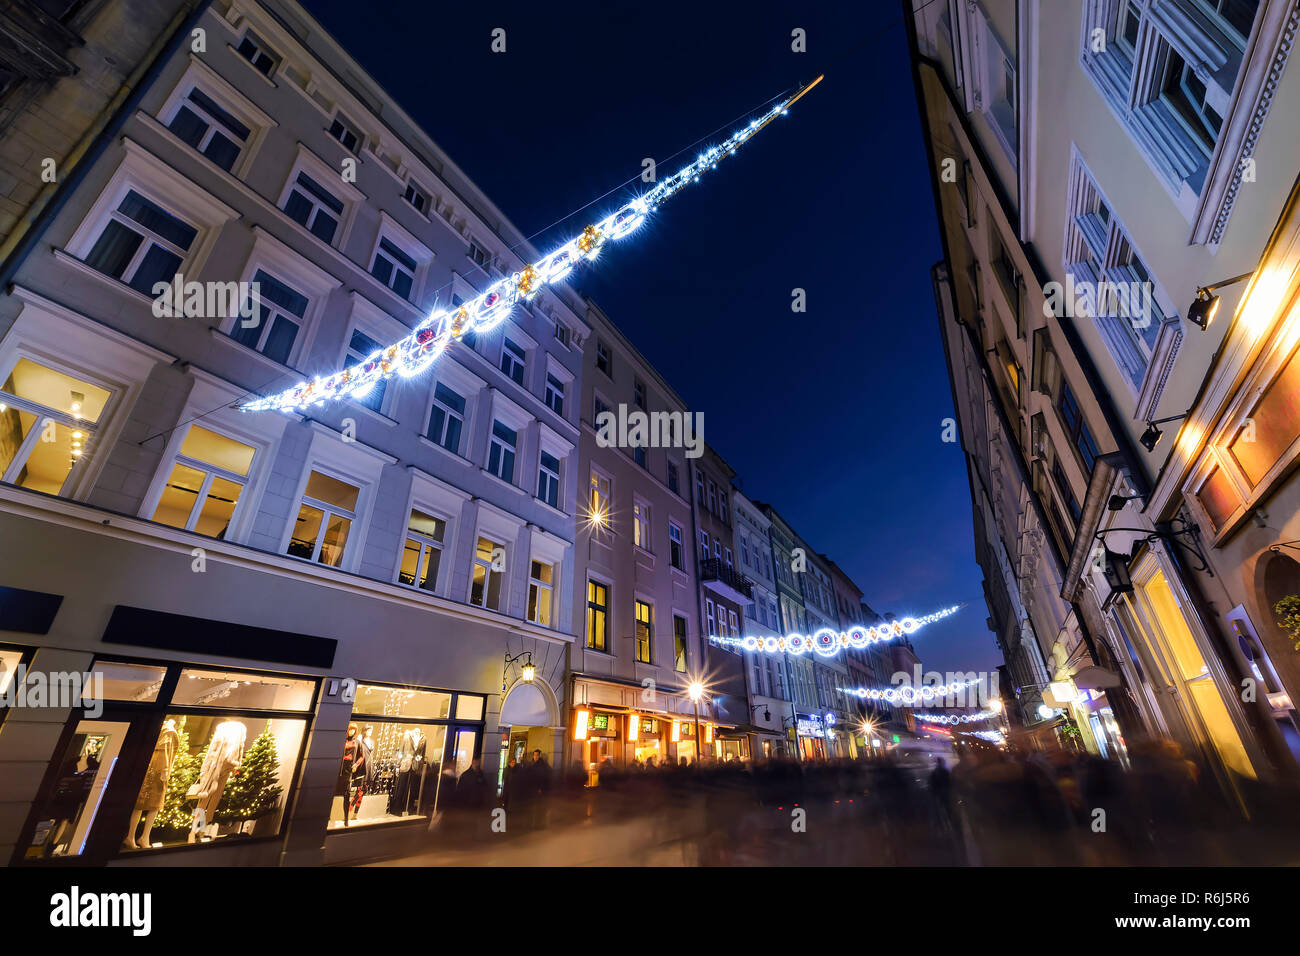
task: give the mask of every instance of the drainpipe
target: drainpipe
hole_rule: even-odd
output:
[[[7,287],[50,224],[63,207],[99,157],[119,133],[159,74],[210,4],[212,0],[187,0],[153,42],[146,54],[106,106],[101,114],[62,161],[63,171],[58,182],[46,184],[0,246],[0,287]]]

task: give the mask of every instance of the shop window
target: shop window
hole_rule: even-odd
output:
[[[108,390],[25,358],[19,358],[0,389],[0,477],[6,482],[52,495],[60,494],[75,466],[85,455],[111,394]]]
[[[316,682],[277,675],[206,670],[97,660],[106,712],[104,719],[78,720],[35,813],[24,855],[29,860],[69,857],[100,859],[126,852],[278,835],[304,742],[308,713],[314,708]]]
[[[255,451],[253,447],[197,425],[190,426],[153,515],[154,521],[219,539],[225,538],[248,477]]]
[[[351,524],[355,520],[359,491],[358,487],[313,470],[309,476],[288,548],[287,553],[334,567],[342,565]]]
[[[476,756],[482,727],[456,727],[451,724],[452,693],[362,684],[357,687],[352,718],[345,739],[328,826],[330,830],[426,818],[449,798],[443,787],[452,786]],[[482,721],[485,699],[476,695],[457,695],[455,720]]]
[[[443,520],[427,514],[417,509],[412,509],[408,526],[408,531],[398,578],[400,583],[415,586],[428,591],[436,591],[446,525]]]

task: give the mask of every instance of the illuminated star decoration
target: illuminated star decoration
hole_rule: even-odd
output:
[[[343,370],[302,383],[279,393],[241,404],[245,411],[280,410],[286,412],[345,398],[362,398],[379,382],[395,375],[410,377],[420,374],[442,355],[450,343],[470,332],[482,334],[498,326],[519,303],[531,301],[544,286],[565,280],[580,261],[595,259],[605,243],[622,239],[640,227],[658,206],[732,154],[821,80],[821,76],[732,134],[725,141],[704,151],[692,162],[602,220],[587,226],[581,233],[541,259],[491,284],[483,294],[450,310],[434,309],[409,335]]]
[[[956,605],[919,618],[908,617],[870,627],[856,625],[841,633],[829,628],[821,628],[809,636],[794,633],[781,637],[770,636],[766,637],[748,636],[742,637],[710,636],[710,642],[751,652],[778,653],[789,653],[796,656],[811,652],[830,658],[846,648],[860,649],[907,634],[913,633],[925,625],[936,622],[960,610],[965,605]]]
[[[881,700],[891,704],[911,705],[919,701],[927,702],[953,695],[966,688],[980,683],[979,679],[938,685],[925,685],[919,688],[912,685],[884,688],[838,688],[841,692],[856,696],[862,699]]]

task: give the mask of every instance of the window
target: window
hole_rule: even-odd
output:
[[[717,486],[710,478],[707,482],[708,494],[708,510],[715,515],[718,514],[717,491]]]
[[[709,556],[709,535],[705,530],[699,530],[699,540],[701,556],[701,560],[707,560]]]
[[[546,379],[545,404],[559,416],[563,417],[564,409],[565,383],[548,372]]]
[[[526,354],[525,350],[506,335],[503,339],[503,344],[500,362],[501,371],[509,378],[517,384],[522,386],[524,382]]]
[[[287,551],[290,555],[307,559],[334,567],[342,566],[350,528],[356,517],[360,489],[356,486],[313,470],[309,475]]]
[[[476,349],[477,343],[477,331],[468,328],[463,331],[460,341],[468,348],[472,350]],[[465,303],[462,297],[457,294],[452,294],[452,303],[454,308],[458,308]]]
[[[703,473],[696,471],[696,496],[697,504],[702,507],[705,502],[705,481]]]
[[[403,298],[410,300],[417,266],[415,260],[386,237],[381,237],[375,252],[371,270],[372,275]]]
[[[382,345],[359,330],[353,330],[344,363],[344,367],[360,364],[382,350]],[[381,378],[362,394],[353,393],[352,398],[364,406],[375,411],[381,411],[388,380]]]
[[[653,608],[649,603],[636,599],[635,604],[636,630],[636,661],[642,663],[651,663],[651,648],[653,632]]]
[[[678,466],[673,461],[667,461],[667,485],[670,491],[676,494],[680,494],[680,486]]]
[[[168,129],[182,140],[226,171],[231,171],[251,133],[250,128],[221,106],[207,94],[197,87],[192,87],[168,123]]]
[[[529,621],[549,628],[551,622],[554,566],[534,559],[531,563],[527,615]]]
[[[647,469],[647,453],[645,447],[641,445],[637,445],[633,447],[633,459],[636,464],[643,469]]]
[[[685,570],[684,563],[683,530],[677,523],[669,522],[670,562],[671,566],[680,570]]]
[[[1062,381],[1058,404],[1058,409],[1067,435],[1079,454],[1086,473],[1091,474],[1094,462],[1100,452],[1084,420],[1076,398],[1066,381]]]
[[[543,451],[539,454],[539,476],[537,497],[554,508],[558,508],[558,500],[560,481],[560,463],[558,458]]]
[[[589,579],[587,593],[587,615],[586,648],[608,652],[608,586]]]
[[[708,637],[719,636],[716,628],[715,617],[715,607],[714,602],[710,599],[706,598],[705,603],[705,612]]]
[[[343,114],[339,113],[334,118],[328,131],[329,135],[343,145],[349,152],[356,153],[363,139],[357,129]]]
[[[279,62],[279,56],[272,51],[261,38],[251,31],[247,31],[236,49],[239,55],[250,63],[261,73],[269,78],[275,70]]]
[[[483,536],[478,536],[473,563],[470,597],[470,604],[492,610],[502,610],[500,605],[502,585],[505,568],[505,554],[504,547]]]
[[[475,240],[471,240],[469,246],[468,257],[486,273],[490,268],[492,261],[492,255]]]
[[[733,554],[731,548],[727,547],[724,548],[725,562],[726,565],[729,570],[733,568]]]
[[[197,229],[131,188],[111,213],[102,231],[85,258],[85,262],[96,270],[120,280],[141,293],[152,296],[155,283],[172,281],[198,235]]]
[[[307,297],[259,268],[252,279],[258,288],[258,315],[253,321],[237,318],[230,331],[231,338],[281,364],[288,362],[293,346],[301,329],[309,301]]]
[[[596,367],[608,377],[612,378],[612,356],[609,349],[603,342],[598,339],[596,343]]]
[[[1058,460],[1053,462],[1052,471],[1053,478],[1059,492],[1072,518],[1075,528],[1081,517],[1081,510],[1073,493],[1067,478]]]
[[[407,183],[403,196],[404,200],[418,212],[427,215],[430,205],[430,197],[424,190],[412,181]]]
[[[634,544],[647,551],[651,550],[651,539],[650,535],[651,523],[649,505],[636,500],[633,507],[634,527]]]
[[[195,424],[187,432],[152,518],[156,522],[219,539],[225,539],[241,495],[247,482],[255,451],[253,447]]]
[[[610,411],[609,407],[599,396],[595,396],[593,403],[593,422],[598,422],[602,415]]]
[[[482,695],[455,694],[450,692],[402,687],[358,684],[350,728],[356,732],[341,745],[340,794],[334,795],[328,826],[330,830],[427,818],[450,800],[448,789],[437,785],[440,769],[458,776],[470,767],[481,731],[484,702]],[[458,722],[472,722],[480,726],[453,726],[452,717]]]
[[[742,534],[740,538],[742,559],[742,565],[749,566],[750,562],[749,545],[747,536]]]
[[[344,203],[324,186],[305,172],[299,171],[289,192],[285,199],[283,208],[286,214],[328,245],[333,243],[344,209]]]
[[[513,483],[515,457],[517,440],[517,432],[507,427],[499,421],[494,420],[490,444],[487,471],[505,481]]]
[[[1212,152],[1222,126],[1222,118],[1207,102],[1208,91],[1206,86],[1179,54],[1171,48],[1166,52],[1166,63],[1160,87],[1162,99],[1170,105],[1174,114],[1193,141],[1197,142],[1207,159]]]
[[[568,348],[570,344],[571,331],[566,325],[557,322],[554,328],[554,338],[561,343],[564,347]]]
[[[673,615],[674,641],[674,670],[679,673],[686,673],[688,664],[687,657],[687,620],[679,615]]]
[[[725,491],[719,490],[719,516],[724,523],[729,523],[728,506],[727,495]]]
[[[108,390],[25,358],[19,358],[0,390],[0,476],[5,482],[53,495],[60,495],[75,466],[85,455],[111,394]]]
[[[412,508],[398,578],[399,583],[414,586],[433,593],[437,588],[440,563],[444,541],[446,526],[444,520]]]
[[[440,382],[435,385],[433,403],[427,437],[440,446],[455,454],[459,454],[461,434],[464,422],[466,402],[465,398]]]
[[[646,387],[644,383],[637,378],[634,382],[634,404],[640,408],[645,409],[646,405]]]
[[[594,470],[590,473],[589,498],[589,507],[590,515],[597,524],[605,524],[609,520],[611,504],[610,494],[610,482],[608,478]]]

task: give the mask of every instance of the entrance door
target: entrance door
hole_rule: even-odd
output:
[[[1173,687],[1188,724],[1201,742],[1209,746],[1225,766],[1242,775],[1254,778],[1255,772],[1240,734],[1176,594],[1153,556],[1148,556],[1134,576],[1135,592],[1126,598],[1140,625],[1139,634],[1164,680]]]

